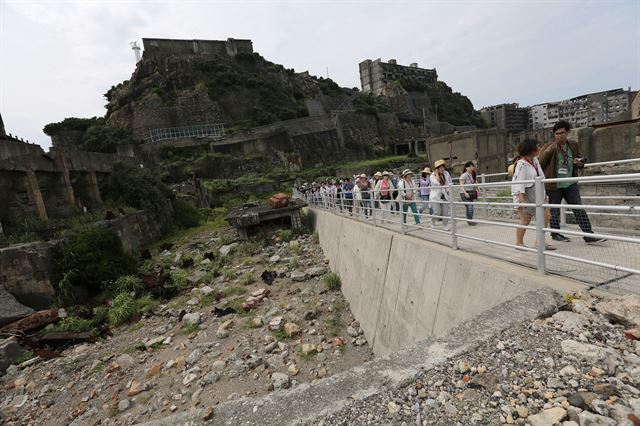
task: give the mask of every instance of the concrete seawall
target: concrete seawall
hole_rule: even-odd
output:
[[[349,302],[354,316],[359,320],[376,355],[385,355],[431,336],[441,336],[456,326],[498,305],[530,290],[546,286],[565,292],[589,289],[580,283],[556,277],[540,275],[535,271],[471,253],[455,250],[407,235],[399,235],[384,229],[316,209],[308,209],[320,237],[320,243],[333,271],[339,274],[342,280],[342,291]]]

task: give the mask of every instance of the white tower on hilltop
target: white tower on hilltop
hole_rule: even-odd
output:
[[[140,50],[141,50],[136,41],[133,41],[129,43],[131,47],[134,52],[136,60],[136,64],[137,63],[141,60],[141,55]]]

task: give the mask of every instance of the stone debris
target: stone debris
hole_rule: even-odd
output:
[[[356,400],[334,413],[315,419],[313,423],[334,424],[479,425],[581,426],[638,425],[640,412],[640,341],[625,337],[625,328],[631,324],[628,310],[619,309],[620,306],[634,306],[635,297],[615,299],[615,305],[587,294],[552,316],[516,326],[480,343],[478,347],[416,374],[414,383],[384,389],[371,396]]]
[[[327,291],[319,278],[329,270],[318,244],[307,235],[299,235],[294,246],[271,237],[269,243],[255,249],[256,243],[251,243],[251,256],[228,255],[233,248],[243,250],[243,245],[235,243],[220,247],[223,241],[234,241],[228,236],[214,240],[208,231],[206,239],[196,236],[166,249],[165,255],[154,253],[148,260],[183,278],[177,293],[137,323],[111,329],[112,335],[100,340],[64,349],[60,357],[51,359],[34,356],[19,366],[10,364],[29,358],[15,337],[0,341],[0,367],[4,365],[8,372],[0,378],[0,423],[11,425],[33,424],[114,425],[140,424],[197,407],[203,409],[202,420],[210,420],[215,424],[214,406],[228,400],[264,395],[274,390],[280,391],[327,378],[371,360],[373,356],[359,323],[354,319],[341,292]],[[248,283],[240,280],[250,274],[264,279]],[[223,269],[215,270],[217,261],[226,254]],[[145,281],[159,282],[157,271]],[[50,320],[55,321],[61,312],[50,312]],[[269,259],[276,260],[278,269],[273,272]],[[354,337],[348,333],[347,327],[352,327]]]

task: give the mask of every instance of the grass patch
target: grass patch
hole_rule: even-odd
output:
[[[181,328],[180,333],[184,335],[190,335],[190,334],[198,332],[200,330],[200,326],[198,324],[194,324],[184,323]]]
[[[64,318],[60,321],[53,327],[52,331],[59,332],[90,332],[92,335],[97,336],[98,332],[95,328],[92,320],[84,319],[73,316],[69,316]]]
[[[303,252],[303,245],[298,242],[293,242],[289,244],[289,252],[295,255],[300,256]]]
[[[117,326],[121,325],[130,320],[138,312],[136,300],[128,293],[121,293],[116,296],[112,303],[112,306],[109,312],[109,321],[112,325]]]
[[[160,302],[156,299],[150,295],[146,295],[136,300],[137,306],[137,310],[141,315],[145,315],[153,314],[155,310],[159,308]]]
[[[170,272],[170,274],[172,278],[178,289],[182,290],[188,288],[190,285],[187,280],[188,275],[189,275],[187,271],[183,270],[175,270]]]
[[[283,241],[288,242],[292,240],[294,236],[294,234],[292,230],[288,229],[284,229],[280,231],[279,236]]]
[[[231,269],[227,268],[223,268],[221,272],[222,276],[228,281],[233,280],[236,276],[236,272]]]
[[[314,231],[312,235],[311,236],[311,242],[315,244],[319,244],[319,235],[318,231]]]
[[[290,338],[289,337],[284,329],[280,330],[273,330],[271,331],[273,336],[279,341],[285,341]]]
[[[335,273],[331,272],[326,274],[323,278],[326,288],[330,291],[335,291],[340,290],[341,286],[341,281],[340,276]]]
[[[222,290],[224,297],[228,297],[241,295],[246,294],[248,290],[244,287],[240,286],[231,286]]]
[[[251,272],[245,272],[240,279],[240,284],[244,285],[242,286],[247,286],[255,282],[255,277],[253,273]]]
[[[326,319],[324,323],[325,328],[328,335],[335,337],[340,335],[340,331],[344,328],[344,323],[339,313],[337,313],[332,316]]]
[[[215,291],[214,293],[210,293],[201,297],[200,299],[201,307],[206,307],[214,304],[217,300]]]

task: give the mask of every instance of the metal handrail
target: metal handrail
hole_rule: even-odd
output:
[[[410,233],[414,230],[422,230],[451,236],[451,248],[458,249],[458,238],[484,242],[505,247],[513,247],[522,250],[536,253],[538,271],[546,274],[546,256],[570,260],[632,274],[640,274],[640,270],[630,267],[551,252],[545,249],[544,240],[545,233],[559,231],[544,226],[544,209],[580,209],[591,210],[593,214],[623,216],[635,218],[640,216],[640,206],[634,205],[627,206],[592,204],[547,204],[544,199],[544,184],[554,182],[585,182],[594,183],[631,182],[640,181],[640,173],[627,174],[545,179],[539,177],[533,180],[518,181],[518,184],[534,184],[536,198],[535,203],[471,201],[454,200],[462,187],[471,186],[480,188],[512,186],[515,182],[507,181],[501,182],[438,186],[431,186],[430,190],[438,189],[446,191],[447,199],[441,200],[428,200],[429,204],[449,205],[449,211],[438,215],[414,212],[413,209],[403,209],[402,217],[396,221],[389,217],[377,217],[376,212],[390,212],[381,206],[376,208],[375,203],[380,202],[379,194],[381,190],[360,191],[371,195],[355,208],[363,210],[357,216],[371,218],[373,226],[378,226],[377,221],[400,224],[402,234]],[[474,218],[472,222],[515,229],[525,229],[535,231],[538,244],[536,248],[525,248],[502,242],[458,233],[456,227],[456,223],[468,220],[456,216],[455,207],[469,204],[496,208],[532,207],[536,209],[535,222],[525,225]],[[336,194],[315,192],[307,196],[310,205],[327,209],[344,208],[344,204],[338,205]],[[640,244],[640,237],[613,235],[598,233],[587,233],[569,230],[562,231],[569,235],[590,238],[602,238],[625,243]],[[430,219],[442,219],[450,222],[450,230],[432,229],[421,222],[425,218]],[[415,199],[411,200],[387,200],[391,203],[398,203],[402,208],[408,203],[424,204],[420,197],[420,187],[416,186],[412,189]],[[619,200],[640,199],[640,196],[623,197],[619,196],[596,196],[582,198],[599,200],[608,199]],[[409,216],[419,217],[420,224],[411,224]],[[352,202],[357,200],[357,192],[352,195]],[[298,192],[294,189],[294,194],[301,196]],[[607,210],[611,213],[597,213]],[[397,187],[389,191],[398,191]],[[495,198],[510,198],[507,196]]]

